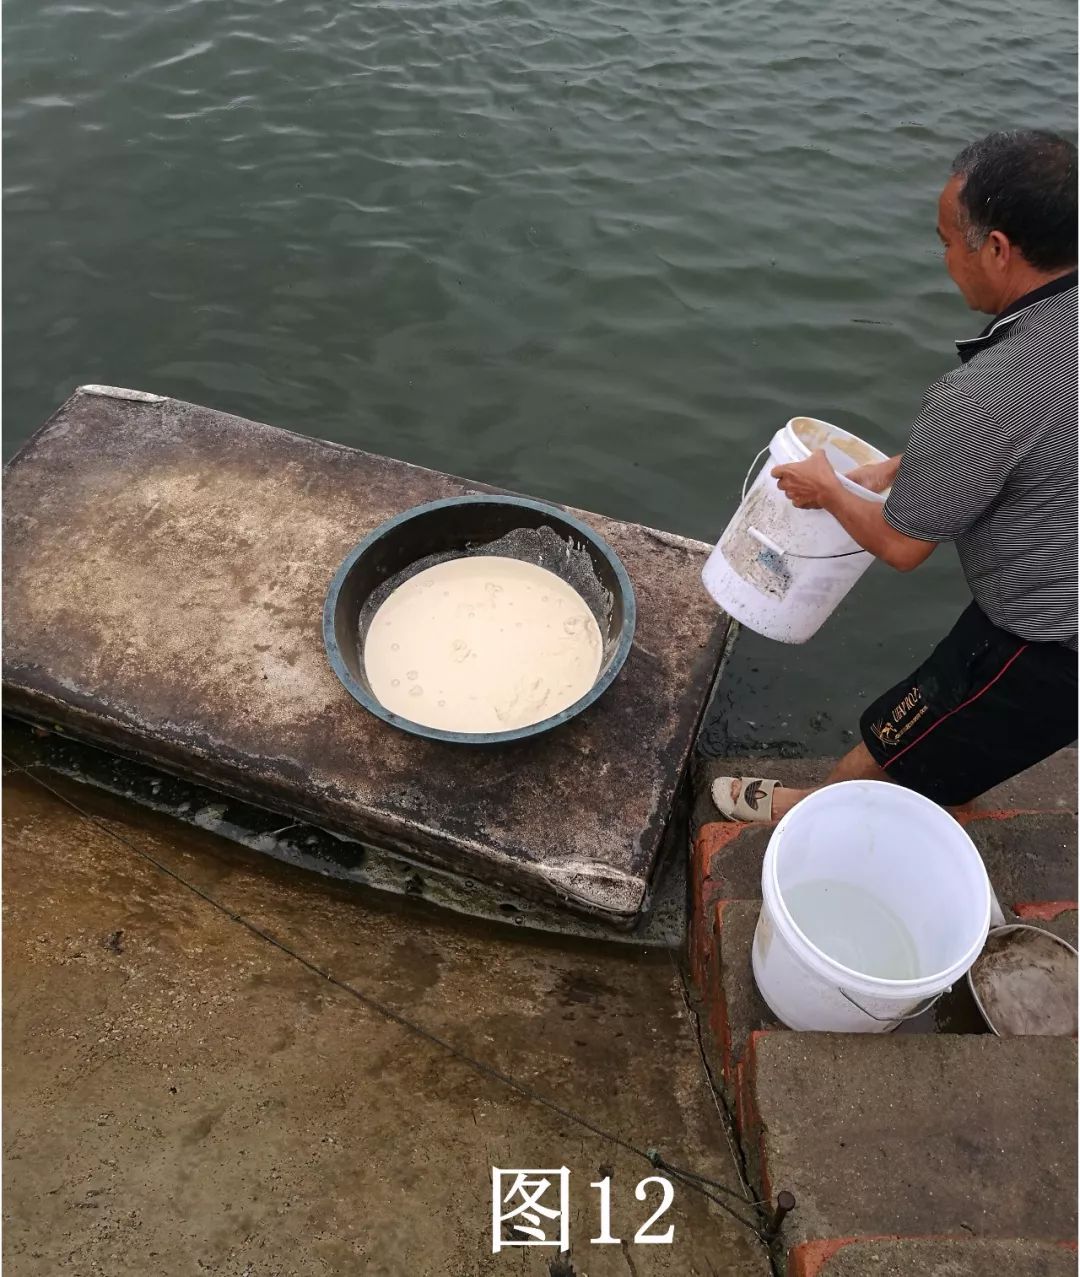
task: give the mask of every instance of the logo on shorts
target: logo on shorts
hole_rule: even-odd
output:
[[[881,719],[871,725],[871,731],[882,746],[888,748],[895,748],[907,734],[929,711],[929,706],[923,703],[922,689],[915,684],[893,708],[888,718]]]
[[[899,742],[899,736],[892,722],[882,720],[871,725],[871,730],[873,734],[882,745],[888,747],[893,747]]]
[[[894,724],[899,724],[902,720],[922,699],[922,690],[917,684],[909,691],[893,709],[891,717]]]

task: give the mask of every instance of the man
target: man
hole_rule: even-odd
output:
[[[902,455],[848,476],[876,492],[892,489],[884,506],[864,501],[842,488],[823,452],[771,472],[797,508],[827,510],[865,550],[902,572],[919,567],[941,542],[954,541],[974,600],[950,633],[916,671],[874,702],[861,717],[862,742],[837,764],[825,783],[854,779],[889,780],[955,809],[1077,739],[1077,151],[1070,142],[1044,131],[996,132],[961,151],[939,199],[938,228],[948,272],[971,308],[996,316],[977,338],[957,342],[961,364],[929,388]],[[713,786],[713,801],[729,820],[777,820],[813,790],[785,787],[772,779],[722,777]]]

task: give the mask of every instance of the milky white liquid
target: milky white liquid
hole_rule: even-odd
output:
[[[528,726],[567,708],[592,688],[600,668],[603,644],[596,620],[580,595],[556,575],[531,563],[500,556],[473,556],[450,560],[420,572],[394,591],[375,613],[364,644],[364,665],[373,693],[384,707],[417,723],[439,729],[470,733],[500,732]]]
[[[783,899],[796,925],[816,947],[850,970],[874,977],[895,980],[914,979],[922,975],[915,943],[904,923],[883,901],[869,891],[839,880],[816,880],[783,889]]]

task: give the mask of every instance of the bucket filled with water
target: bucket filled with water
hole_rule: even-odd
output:
[[[885,454],[844,429],[810,417],[794,417],[776,433],[766,449],[770,457],[752,486],[744,485],[742,502],[701,572],[704,585],[716,602],[733,618],[764,637],[797,645],[813,636],[873,561],[828,511],[796,509],[770,474],[774,466],[808,459],[816,451],[823,450],[844,486],[863,500],[883,505],[887,494],[874,493],[845,477],[860,466],[886,460]]]
[[[825,787],[802,801],[779,822],[768,844],[762,871],[762,906],[753,943],[753,972],[760,992],[773,1013],[791,1029],[812,1031],[883,1032],[918,1014],[965,975],[982,951],[989,929],[992,894],[985,867],[971,839],[947,812],[915,792],[879,781],[849,781]]]

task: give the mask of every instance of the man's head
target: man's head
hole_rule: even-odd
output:
[[[1077,266],[1077,149],[1071,142],[1045,131],[1022,130],[993,133],[965,148],[954,160],[951,176],[939,199],[938,234],[944,244],[946,267],[971,309],[995,314],[1028,291]]]

